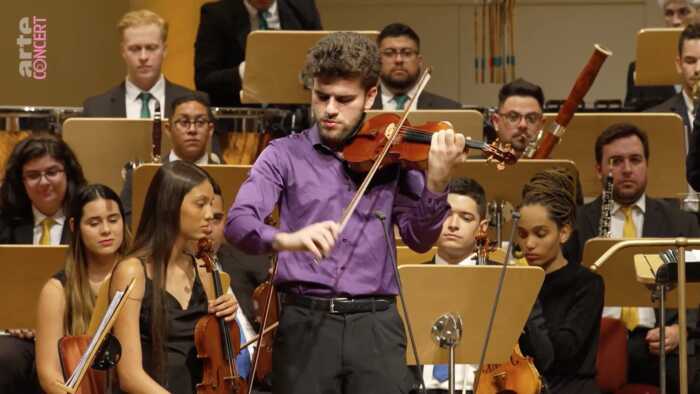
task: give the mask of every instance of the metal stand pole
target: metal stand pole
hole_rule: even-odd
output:
[[[455,394],[455,356],[454,358],[455,345],[451,345],[449,349],[449,363],[448,390],[450,394]]]

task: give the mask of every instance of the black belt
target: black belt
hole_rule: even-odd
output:
[[[354,298],[326,298],[300,295],[292,293],[280,293],[283,305],[292,305],[334,314],[341,314],[358,313],[374,311],[382,311],[386,310],[395,303],[395,296],[381,296]]]

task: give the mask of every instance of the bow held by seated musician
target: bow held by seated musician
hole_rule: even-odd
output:
[[[338,222],[357,189],[339,154],[343,142],[357,127],[376,95],[379,70],[379,54],[376,44],[356,33],[340,32],[323,37],[308,53],[304,72],[313,79],[311,104],[317,124],[301,133],[273,140],[258,159],[240,190],[229,213],[226,234],[230,241],[249,253],[279,252],[279,267],[275,283],[281,295],[282,310],[273,357],[273,393],[401,393],[410,386],[409,372],[405,364],[405,341],[403,324],[396,310],[397,279],[392,268],[393,237],[385,238],[385,230],[397,225],[404,242],[415,250],[426,251],[437,240],[448,209],[446,189],[452,167],[464,159],[465,139],[450,130],[433,134],[427,172],[396,169],[396,176],[374,186],[363,197],[341,233]],[[280,228],[268,226],[264,221],[277,204],[280,214]],[[373,213],[382,211],[385,222]]]

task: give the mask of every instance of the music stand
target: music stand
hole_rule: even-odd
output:
[[[224,208],[225,213],[233,202],[242,183],[247,179],[251,166],[247,165],[205,165],[199,166],[206,171],[218,182],[222,189]],[[145,164],[136,168],[133,173],[132,217],[132,231],[137,228],[143,208],[146,193],[153,177],[161,165],[157,164]]]
[[[494,294],[502,266],[475,266],[423,265],[404,265],[399,268],[409,318],[413,326],[419,360],[423,364],[445,364],[451,361],[450,371],[454,371],[454,364],[478,364],[490,316]],[[513,266],[508,268],[486,356],[485,363],[501,363],[509,358],[527,320],[544,279],[544,271],[538,267]],[[432,338],[432,327],[443,314],[450,314],[467,318],[458,346],[452,348],[454,357],[450,357],[449,352],[439,346]],[[406,354],[408,365],[416,365],[411,343],[409,341]],[[399,306],[399,312],[404,320],[403,308]]]
[[[687,306],[688,302],[696,304],[700,303],[700,293],[687,293],[686,286],[685,257],[685,249],[689,246],[700,246],[700,238],[689,239],[685,238],[645,238],[619,241],[607,240],[614,243],[598,258],[588,267],[592,270],[598,272],[604,279],[606,288],[605,305],[611,305],[608,299],[608,291],[613,287],[619,287],[631,292],[635,289],[645,285],[637,282],[637,273],[635,269],[634,257],[630,256],[629,250],[635,250],[634,255],[639,254],[647,255],[656,253],[661,249],[676,248],[678,252],[678,284],[677,288],[678,296],[677,308],[679,317],[678,321],[679,327],[687,327]],[[679,353],[680,393],[687,394],[688,388],[687,363],[687,332],[683,329],[679,329]],[[641,305],[646,306],[652,303],[647,291],[646,297],[641,297],[644,301],[638,301],[631,304],[617,303],[616,305]],[[660,363],[660,376],[665,377],[665,365]],[[665,378],[661,382],[662,394],[665,390]],[[615,271],[628,272],[622,276]]]
[[[688,186],[685,177],[685,131],[682,120],[676,113],[578,113],[573,118],[559,144],[554,149],[550,159],[564,159],[573,160],[578,167],[584,197],[596,197],[601,193],[602,181],[598,179],[595,169],[595,159],[594,148],[597,137],[610,125],[618,123],[630,123],[639,127],[648,134],[650,149],[650,164],[648,170],[647,194],[657,197],[678,198],[678,194],[687,194]],[[546,121],[550,121],[557,114],[545,114]]]
[[[152,119],[98,118],[70,118],[64,123],[62,137],[65,142],[72,148],[83,168],[85,176],[90,183],[103,183],[119,193],[123,186],[122,170],[127,162],[132,161],[146,163],[151,161],[152,147]],[[167,155],[171,149],[171,142],[163,130],[161,156]]]
[[[476,140],[483,140],[483,116],[480,112],[473,110],[419,110],[410,111],[408,118],[408,122],[414,126],[423,124],[427,122],[444,121],[448,121],[453,125],[454,131]],[[370,110],[366,112],[368,119],[383,113],[393,113],[400,116],[403,112],[399,111]],[[377,96],[377,100],[382,99]]]
[[[318,40],[332,32],[328,31],[310,31],[259,30],[249,33],[247,38],[245,58],[246,64],[240,95],[242,103],[291,104],[308,104],[310,100],[310,90],[304,87],[301,78],[301,72],[303,68],[308,50],[314,46]],[[375,31],[361,31],[360,34],[364,35],[374,42],[379,33]]]
[[[64,267],[67,249],[66,245],[56,246],[20,245],[0,245],[0,271],[0,275],[3,279],[3,292],[8,296],[0,298],[0,315],[2,319],[0,327],[5,328],[35,328],[39,295],[44,285],[53,275]]]
[[[674,85],[680,83],[680,77],[676,69],[675,60],[678,55],[678,51],[677,46],[679,37],[682,31],[682,28],[649,28],[647,29],[642,29],[637,33],[636,48],[636,60],[635,85],[639,86],[658,85]]]
[[[412,250],[407,246],[397,246],[396,251],[396,259],[399,266],[403,265],[416,264],[421,264],[425,262],[429,261],[433,259],[437,251],[437,247],[432,247],[428,252],[422,253],[416,252]]]
[[[571,160],[531,160],[527,159],[519,160],[514,166],[507,166],[502,170],[498,170],[495,164],[483,159],[472,159],[460,164],[454,168],[451,174],[453,178],[458,177],[469,177],[480,183],[485,188],[487,200],[494,205],[491,214],[496,224],[495,237],[500,247],[502,239],[502,233],[510,233],[510,223],[504,219],[511,216],[506,212],[520,203],[522,190],[525,184],[537,173],[546,169],[557,168],[564,168],[575,180],[579,177],[576,165]]]

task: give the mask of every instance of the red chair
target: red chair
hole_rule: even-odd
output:
[[[627,345],[627,330],[623,323],[618,319],[603,317],[601,321],[600,334],[596,364],[597,373],[596,380],[599,387],[604,393],[623,394],[659,394],[659,389],[655,386],[636,384],[627,384],[627,366],[628,362]]]

